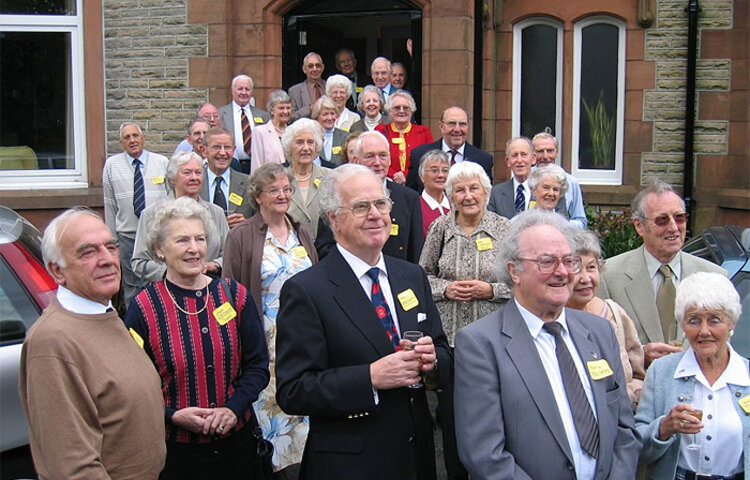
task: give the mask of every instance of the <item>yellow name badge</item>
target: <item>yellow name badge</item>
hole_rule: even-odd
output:
[[[313,185],[317,188],[319,188],[321,183],[321,180],[319,178],[315,178],[313,181]]]
[[[364,87],[358,86],[357,86],[355,90],[356,90],[357,93],[361,93],[363,91]]]
[[[215,318],[220,325],[225,325],[236,317],[236,312],[230,303],[226,302],[214,310],[213,314]]]
[[[404,139],[399,137],[395,138],[393,138],[391,139],[392,143],[397,144],[399,144],[404,143]]]
[[[594,380],[599,380],[607,377],[613,375],[613,372],[610,367],[606,359],[599,359],[601,360],[588,361],[587,366],[590,376]]]
[[[262,117],[254,117],[254,122],[257,123],[264,123],[264,121]]]
[[[332,147],[332,154],[340,154],[342,150],[341,146],[336,146]]]
[[[298,246],[293,248],[292,247],[291,251],[294,256],[298,258],[303,258],[307,256],[308,254],[304,246]]]
[[[528,207],[529,210],[535,208],[537,202],[535,200],[531,200]]]
[[[404,311],[408,311],[419,305],[418,299],[414,293],[412,289],[408,289],[396,295]]]
[[[399,232],[399,225],[397,224],[392,224],[390,232],[390,236],[398,236]]]
[[[738,400],[738,403],[742,409],[746,414],[750,414],[750,395],[748,395]]]
[[[492,239],[488,237],[483,237],[485,238],[480,238],[476,239],[476,245],[478,250],[481,251],[490,250],[493,248],[493,244]]]
[[[155,184],[163,184],[165,180],[165,177],[163,176],[160,176],[156,177],[152,177],[152,183]]]
[[[243,202],[243,197],[232,192],[229,196],[229,201],[234,204],[238,206],[241,206]]]
[[[130,334],[136,342],[140,348],[144,349],[144,341],[142,337],[132,328],[130,328],[129,331]]]

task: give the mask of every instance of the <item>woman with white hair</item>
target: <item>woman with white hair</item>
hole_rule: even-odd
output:
[[[348,132],[352,124],[360,120],[360,116],[356,113],[346,108],[346,104],[352,93],[352,81],[343,75],[337,74],[329,77],[326,82],[326,95],[332,99],[335,103],[338,116],[335,127]]]
[[[288,127],[281,140],[286,160],[289,164],[288,170],[294,177],[297,187],[294,191],[288,213],[295,221],[304,225],[311,234],[313,239],[317,238],[320,215],[317,197],[322,180],[327,176],[330,169],[316,165],[313,160],[319,155],[323,145],[323,137],[319,124],[313,120],[301,118]]]
[[[363,131],[373,131],[377,125],[390,123],[390,118],[384,112],[385,99],[381,90],[373,85],[367,85],[358,96],[357,108],[363,115],[362,119],[354,123],[350,128],[350,132]]]
[[[529,208],[537,208],[555,212],[563,216],[564,218],[569,219],[569,215],[565,201],[560,202],[568,188],[567,178],[563,169],[557,165],[553,164],[549,164],[535,169],[532,173],[529,179],[529,188],[532,194],[532,201]]]
[[[323,133],[323,144],[319,153],[321,165],[329,168],[333,168],[343,163],[341,159],[342,148],[342,144],[348,134],[347,132],[336,127],[336,123],[338,116],[336,104],[330,97],[323,95],[311,106],[312,119],[318,122],[322,129]]]
[[[284,164],[284,155],[280,140],[292,115],[292,98],[283,90],[276,90],[270,94],[267,104],[267,110],[271,116],[269,122],[254,129],[252,134],[251,155],[251,172],[266,163]]]
[[[637,428],[643,439],[640,462],[646,465],[648,479],[750,479],[750,380],[748,360],[739,355],[729,343],[741,311],[739,296],[731,282],[721,274],[701,272],[685,277],[678,285],[675,302],[675,316],[689,346],[686,350],[657,359],[649,367],[635,419]]]
[[[170,158],[166,172],[167,182],[172,192],[167,200],[185,197],[192,199],[207,212],[212,223],[212,228],[216,233],[210,237],[207,245],[206,258],[203,264],[204,272],[211,275],[217,275],[221,272],[225,239],[229,231],[229,228],[224,210],[212,203],[207,202],[200,197],[204,171],[201,158],[195,152],[178,152]],[[153,212],[159,204],[155,204],[143,210],[139,219],[134,246],[134,251],[132,261],[133,270],[142,282],[143,286],[162,280],[166,271],[166,267],[162,261],[154,256],[147,246],[147,231],[152,223]]]

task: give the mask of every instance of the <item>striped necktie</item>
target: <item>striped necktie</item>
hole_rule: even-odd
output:
[[[145,192],[143,179],[140,167],[142,162],[137,158],[133,160],[134,173],[133,194],[133,206],[136,217],[140,217],[141,212],[145,209]]]
[[[247,116],[245,112],[245,107],[241,107],[241,114],[240,118],[242,131],[243,141],[243,149],[246,154],[249,155],[251,154],[251,139],[252,133],[250,124]]]
[[[523,212],[525,209],[525,202],[524,189],[522,184],[518,185],[515,200],[515,207],[516,213]]]

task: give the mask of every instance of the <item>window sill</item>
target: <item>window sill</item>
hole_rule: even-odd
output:
[[[89,187],[81,189],[23,190],[0,190],[0,204],[15,210],[64,209],[76,206],[85,206],[91,208],[103,208],[103,191],[102,187]]]

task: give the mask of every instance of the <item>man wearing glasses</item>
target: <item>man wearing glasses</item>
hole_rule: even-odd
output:
[[[474,162],[482,166],[491,182],[493,177],[493,169],[494,161],[492,155],[479,149],[466,141],[468,133],[468,116],[465,110],[457,106],[447,108],[442,114],[438,124],[443,138],[435,142],[414,147],[411,153],[409,171],[407,176],[406,185],[420,192],[425,188],[419,177],[418,171],[422,156],[429,151],[437,149],[448,153],[451,159],[451,165],[465,161]]]
[[[459,330],[455,338],[455,411],[457,440],[460,457],[471,478],[490,480],[513,479],[553,479],[558,480],[633,479],[641,446],[625,385],[617,341],[611,327],[600,318],[585,312],[565,308],[574,274],[581,270],[581,257],[573,256],[569,227],[558,214],[533,209],[516,217],[501,248],[497,267],[513,292],[513,298],[497,311]]]
[[[390,235],[392,202],[380,178],[361,165],[345,164],[333,170],[324,179],[319,190],[320,208],[334,232],[336,245],[322,261],[287,280],[282,287],[277,324],[276,398],[280,407],[289,414],[310,416],[310,429],[302,460],[300,479],[363,478],[405,480],[432,480],[436,478],[433,435],[424,388],[437,388],[452,364],[452,358],[425,272],[418,266],[384,255],[382,249]],[[405,334],[419,331],[424,336],[414,343],[404,340]]]
[[[352,94],[347,101],[346,106],[349,110],[357,112],[357,102],[358,96],[362,91],[365,85],[369,84],[369,79],[365,78],[359,79],[357,69],[357,62],[354,51],[347,47],[341,47],[335,54],[335,65],[339,72],[347,77],[352,83]]]
[[[633,320],[644,348],[645,362],[647,366],[655,359],[683,349],[678,346],[672,346],[667,343],[678,339],[670,338],[670,327],[675,322],[674,311],[676,287],[682,279],[693,273],[703,271],[720,273],[727,276],[726,271],[710,262],[681,251],[685,240],[687,216],[684,202],[668,183],[656,179],[637,194],[632,203],[634,227],[644,243],[640,248],[607,259],[598,295],[603,298],[611,298],[625,309]]]

